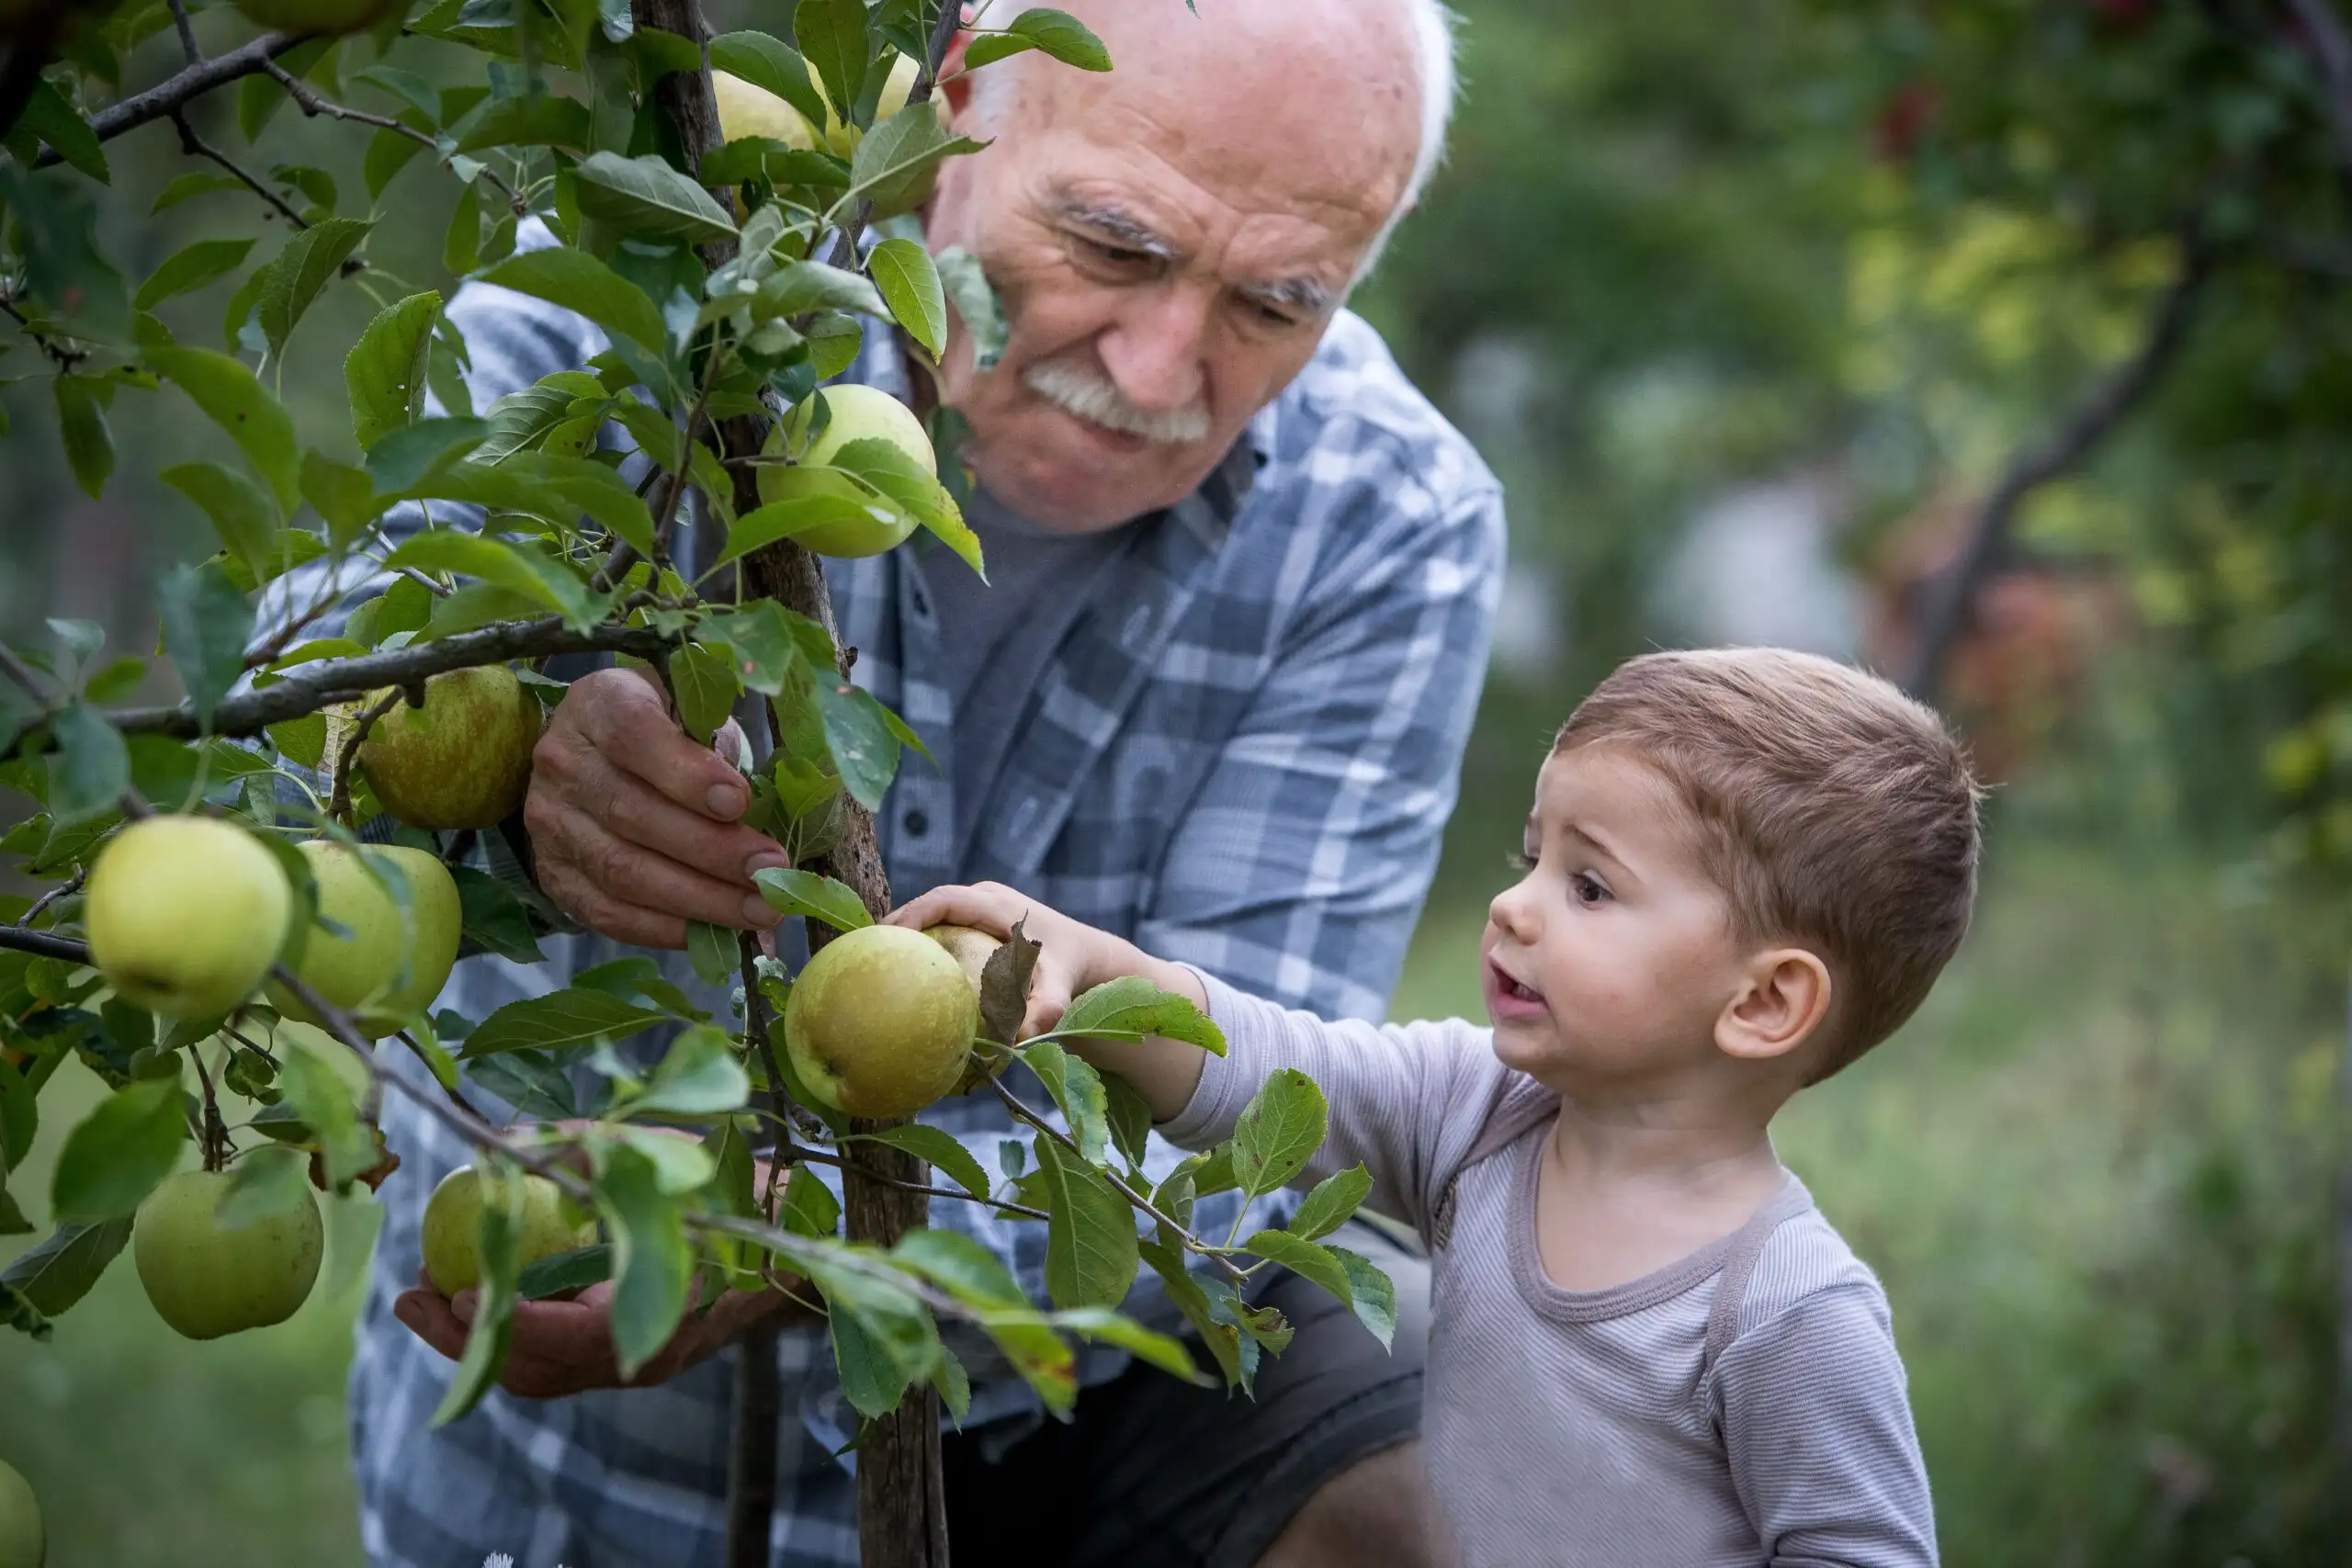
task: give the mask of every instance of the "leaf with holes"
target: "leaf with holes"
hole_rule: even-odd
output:
[[[433,331],[443,301],[438,292],[427,291],[408,296],[377,314],[343,361],[353,433],[362,450],[371,448],[389,432],[408,425],[421,415],[426,387],[426,368]]]

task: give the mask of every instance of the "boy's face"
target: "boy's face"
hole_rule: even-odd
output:
[[[1726,1003],[1739,989],[1747,953],[1733,939],[1727,898],[1703,873],[1691,848],[1685,812],[1662,775],[1623,751],[1593,749],[1553,755],[1543,767],[1525,833],[1525,876],[1493,899],[1482,945],[1484,991],[1498,1057],[1552,1087],[1582,1091],[1665,1079],[1715,1059],[1714,1027]]]

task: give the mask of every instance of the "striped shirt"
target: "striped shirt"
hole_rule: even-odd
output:
[[[1309,363],[1194,494],[1139,524],[1047,660],[976,810],[958,801],[957,728],[953,654],[908,551],[827,565],[844,642],[859,651],[854,675],[922,735],[938,765],[910,755],[876,822],[896,898],[948,882],[991,879],[1261,993],[1338,1015],[1379,1016],[1432,874],[1486,663],[1505,543],[1499,487],[1466,442],[1408,385],[1368,324],[1342,312]],[[720,1551],[733,1356],[722,1354],[661,1386],[538,1403],[493,1393],[469,1418],[435,1434],[425,1427],[452,1369],[391,1316],[392,1298],[415,1283],[424,1196],[469,1153],[394,1096],[383,1126],[404,1168],[382,1192],[385,1218],[351,1374],[350,1402],[365,1548],[376,1568],[439,1568],[503,1550],[527,1568],[715,1564]],[[855,1563],[854,1487],[838,1450],[855,1429],[820,1331],[782,1336],[783,1450],[774,1548],[779,1568]],[[511,292],[469,284],[449,309],[469,348],[476,406],[598,353],[602,339],[581,319]],[[542,966],[477,956],[461,964],[442,1002],[474,1017],[629,951],[580,933],[549,940]],[[935,1202],[931,1223],[967,1231],[1005,1259],[1042,1302],[1045,1231],[967,1204]],[[987,1345],[952,1337],[976,1384],[967,1428],[1034,1422],[1039,1406],[1018,1377],[996,1374]],[[984,1093],[927,1111],[992,1170],[1016,1124]],[[873,333],[853,378],[900,391],[905,372],[883,334]],[[1178,1322],[1148,1271],[1127,1310],[1163,1325]],[[705,1006],[725,1008],[678,954],[661,955],[664,974]],[[1115,1376],[1125,1355],[1097,1347],[1081,1353],[1082,1382]],[[1156,1139],[1148,1168],[1164,1172],[1179,1156]],[[1203,1228],[1232,1224],[1204,1201]]]
[[[1275,1068],[1298,1067],[1316,1081],[1329,1100],[1330,1137],[1298,1179],[1303,1186],[1361,1161],[1374,1179],[1370,1204],[1414,1223],[1432,1248],[1432,1314],[1422,1438],[1430,1474],[1464,1568],[1922,1568],[1936,1562],[1931,1501],[1883,1292],[1793,1178],[1739,1230],[1656,1272],[1602,1291],[1563,1291],[1545,1276],[1535,1240],[1536,1179],[1558,1099],[1494,1057],[1489,1031],[1458,1021],[1385,1026],[1325,1021],[1247,996],[1212,978],[1206,982],[1229,1055],[1210,1059],[1191,1104],[1161,1131],[1176,1143],[1201,1146],[1229,1136],[1244,1105]]]

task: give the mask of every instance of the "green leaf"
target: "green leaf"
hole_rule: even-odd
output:
[[[842,1394],[860,1414],[869,1419],[879,1418],[896,1407],[913,1381],[872,1334],[862,1325],[852,1307],[831,1303],[828,1320]]]
[[[654,1164],[639,1150],[627,1145],[615,1149],[594,1186],[597,1204],[612,1236],[616,1286],[610,1302],[612,1336],[621,1375],[631,1378],[666,1345],[675,1331],[686,1305],[694,1262],[678,1201],[662,1191]]]
[[[354,435],[363,451],[373,448],[388,432],[409,425],[421,415],[426,390],[426,370],[433,330],[443,302],[437,291],[413,294],[379,312],[343,361]]]
[[[0,1274],[0,1286],[17,1289],[36,1310],[51,1317],[62,1314],[80,1301],[131,1238],[133,1222],[127,1216],[93,1224],[63,1223],[36,1246],[14,1258]]]
[[[87,821],[115,810],[130,784],[129,757],[120,733],[95,708],[77,702],[61,712],[51,727],[59,750],[53,761],[48,807],[60,825]]]
[[[209,517],[225,549],[243,563],[258,581],[267,571],[280,513],[274,497],[257,483],[236,471],[211,462],[184,464],[162,471],[157,477],[196,503]]]
[[[23,104],[17,130],[32,132],[67,164],[102,185],[109,182],[110,176],[102,144],[92,127],[77,113],[55,85],[36,77],[30,96]]]
[[[375,489],[390,495],[412,491],[434,475],[480,446],[489,434],[489,424],[481,418],[443,416],[396,424],[373,444],[367,456],[367,468]]]
[[[240,1156],[232,1169],[232,1178],[216,1210],[216,1221],[224,1229],[235,1230],[311,1201],[308,1154],[289,1146],[272,1145],[252,1148]]]
[[[103,1101],[67,1135],[53,1174],[51,1202],[54,1214],[62,1221],[93,1223],[127,1217],[176,1167],[187,1132],[182,1094],[175,1072],[172,1077],[135,1080]]]
[[[872,199],[878,212],[888,213],[917,198],[929,175],[945,157],[979,151],[986,143],[949,134],[940,126],[934,104],[928,101],[903,108],[870,130],[856,148],[852,165],[852,184],[842,202]]]
[[[116,449],[105,412],[112,394],[112,385],[93,378],[62,373],[53,379],[52,388],[67,461],[80,488],[94,500],[101,495],[116,464]]]
[[[551,1121],[568,1120],[581,1113],[573,1085],[553,1057],[542,1052],[520,1049],[471,1061],[465,1069],[464,1076],[481,1089],[497,1097],[523,1115]]]
[[[590,143],[591,118],[588,107],[578,100],[539,93],[531,96],[487,99],[451,130],[457,138],[453,151],[461,155],[501,147],[553,146],[586,150]]]
[[[838,1227],[842,1213],[840,1201],[809,1166],[797,1164],[792,1168],[781,1202],[778,1219],[782,1227],[792,1234],[814,1237],[833,1236]]]
[[[132,301],[136,309],[148,311],[165,300],[201,288],[237,268],[252,250],[254,240],[202,240],[184,248],[162,263],[141,286]]]
[[[841,121],[849,122],[864,85],[869,60],[866,11],[864,0],[803,0],[793,15],[793,31],[803,55],[822,84]],[[811,123],[822,127],[824,120],[821,115],[810,117]]]
[[[815,683],[827,741],[845,789],[870,812],[877,808],[898,767],[901,744],[878,701],[863,689],[821,671]]]
[[[374,1130],[358,1120],[348,1086],[322,1058],[306,1046],[297,1045],[280,1052],[280,1083],[287,1099],[319,1142],[328,1183],[339,1187],[374,1167],[381,1157]]]
[[[477,1303],[459,1363],[430,1424],[435,1427],[445,1426],[469,1413],[495,1382],[510,1347],[525,1217],[526,1190],[522,1172],[495,1165],[482,1170],[480,1179],[481,1199],[476,1240],[480,1272]]]
[[[279,502],[281,513],[292,513],[300,499],[300,451],[288,411],[261,384],[251,369],[229,355],[208,350],[178,348],[150,350],[145,356],[150,367],[176,384],[234,440]]]
[[[396,130],[380,128],[369,140],[363,156],[363,175],[371,201],[379,199],[392,179],[425,149],[420,142]]]
[[[785,913],[816,919],[843,932],[872,925],[873,918],[856,893],[840,881],[796,868],[766,868],[755,874],[754,882],[770,905]]]
[[[1174,1246],[1155,1237],[1141,1244],[1142,1257],[1160,1278],[1166,1295],[1174,1302],[1218,1363],[1229,1385],[1245,1382],[1238,1333],[1231,1324],[1217,1319],[1206,1292],[1185,1267],[1185,1255]]]
[[[831,468],[851,475],[915,518],[966,561],[985,581],[986,574],[979,540],[966,523],[952,495],[929,470],[891,441],[868,436],[846,443],[831,457]],[[825,470],[807,470],[819,475]]]
[[[1107,1155],[1109,1136],[1107,1099],[1101,1077],[1090,1065],[1071,1055],[1058,1043],[1048,1041],[1028,1046],[1019,1053],[1021,1059],[1036,1075],[1063,1112],[1081,1156],[1091,1163],[1102,1164]]]
[[[726,547],[713,562],[714,570],[768,545],[827,524],[859,522],[892,522],[897,514],[869,495],[820,469],[789,469],[798,483],[790,487],[800,491],[771,502],[739,518],[729,533]]]
[[[572,617],[580,616],[591,603],[587,587],[565,564],[526,545],[455,530],[433,530],[413,536],[387,558],[390,565],[450,571],[479,579]]]
[[[898,322],[937,360],[944,350],[946,326],[945,300],[941,279],[930,255],[919,242],[895,237],[876,245],[867,258],[866,269]]]
[[[905,1234],[891,1250],[890,1258],[936,1285],[961,1303],[976,1307],[1025,1309],[1032,1304],[1002,1258],[967,1234],[944,1229],[919,1228]]]
[[[797,261],[784,265],[762,282],[751,305],[755,321],[795,316],[820,310],[854,310],[879,317],[888,314],[888,305],[873,282],[859,274],[820,262]]]
[[[992,369],[1001,359],[1011,332],[998,296],[977,257],[960,246],[949,246],[940,252],[934,261],[946,298],[953,302],[971,342],[977,369]]]
[[[243,676],[245,650],[254,627],[254,607],[246,594],[238,591],[216,563],[178,566],[165,575],[158,589],[164,647],[181,676],[200,723],[208,727],[217,706]]]
[[[666,1020],[667,1013],[641,1007],[602,989],[576,987],[506,1004],[493,1011],[468,1036],[459,1055],[468,1060],[519,1049],[555,1049],[605,1039],[620,1040]]]
[[[1338,1260],[1349,1278],[1350,1292],[1345,1298],[1360,1321],[1385,1348],[1392,1343],[1396,1319],[1394,1281],[1368,1259],[1346,1248],[1327,1245],[1324,1249]]]
[[[737,972],[739,957],[737,933],[733,929],[697,919],[686,921],[686,949],[692,967],[707,986],[724,987]]]
[[[1056,1313],[1049,1319],[1056,1326],[1087,1339],[1113,1345],[1185,1382],[1203,1382],[1203,1376],[1180,1340],[1149,1328],[1110,1309],[1099,1307]]]
[[[1163,991],[1139,976],[1122,976],[1080,993],[1066,1011],[1057,1031],[1082,1034],[1097,1031],[1112,1034],[1136,1034],[1170,1039],[1200,1046],[1214,1055],[1224,1055],[1226,1047],[1221,1030],[1189,999],[1177,993]]]
[[[296,233],[278,254],[257,274],[262,280],[256,305],[256,316],[274,355],[281,355],[290,333],[373,227],[373,220],[328,217]]]
[[[729,661],[699,644],[688,643],[673,650],[668,666],[671,689],[675,698],[680,719],[688,735],[706,747],[730,716],[741,688]]]
[[[1328,1122],[1327,1105],[1321,1090],[1306,1075],[1292,1067],[1274,1071],[1240,1114],[1232,1141],[1232,1167],[1238,1185],[1250,1197],[1262,1196],[1286,1186],[1325,1140]]]
[[[709,40],[711,68],[727,73],[785,99],[812,125],[821,127],[826,121],[825,106],[816,90],[807,64],[799,54],[769,34],[754,31],[740,31],[721,35]]]
[[[519,253],[480,275],[481,281],[540,299],[582,315],[609,333],[625,338],[657,355],[665,351],[666,332],[660,311],[646,292],[584,251],[565,247],[548,247]]]
[[[544,1258],[524,1268],[517,1278],[517,1296],[523,1300],[541,1300],[579,1291],[611,1279],[613,1249],[608,1244],[598,1243]]]
[[[463,935],[486,950],[514,962],[530,964],[544,961],[527,908],[514,892],[495,877],[466,866],[450,867],[458,889]]]
[[[1372,1182],[1366,1168],[1360,1163],[1321,1180],[1305,1198],[1286,1227],[1295,1236],[1312,1241],[1330,1233],[1351,1218],[1371,1190]]]
[[[1035,1144],[1049,1213],[1046,1276],[1048,1292],[1057,1307],[1114,1306],[1132,1286],[1139,1263],[1138,1243],[1130,1208],[1125,1198],[1095,1171],[1068,1156],[1053,1139],[1041,1134]]]
[[[1283,1230],[1262,1230],[1250,1236],[1243,1245],[1248,1251],[1277,1263],[1329,1292],[1343,1303],[1352,1304],[1352,1292],[1345,1271],[1329,1249]]]
[[[13,165],[0,165],[0,195],[23,256],[24,289],[78,334],[118,344],[130,335],[132,321],[129,289],[121,276],[98,249],[95,238],[96,206],[86,187],[58,175],[28,175]]]
[[[150,215],[155,215],[195,197],[222,191],[243,191],[246,189],[242,182],[228,175],[189,172],[175,177],[157,197],[150,208]]]
[[[858,1134],[858,1139],[882,1143],[909,1153],[938,1169],[977,1198],[987,1199],[992,1189],[983,1167],[957,1139],[941,1128],[921,1123],[906,1123]]]
[[[735,223],[702,186],[658,155],[650,154],[633,159],[601,151],[583,159],[575,170],[582,211],[639,236],[682,240],[695,243],[735,236]]]
[[[1102,1079],[1107,1099],[1107,1116],[1113,1144],[1130,1165],[1139,1170],[1143,1164],[1153,1122],[1150,1106],[1135,1089],[1123,1078],[1114,1075]]]
[[[303,454],[300,482],[301,495],[328,525],[328,539],[333,548],[345,548],[356,541],[372,521],[389,507],[389,502],[378,503],[371,477],[360,468],[334,461],[313,450]]]
[[[1022,12],[1002,32],[977,37],[967,51],[966,64],[970,70],[1028,49],[1036,49],[1063,62],[1090,72],[1107,72],[1113,69],[1111,57],[1100,39],[1077,18],[1059,9],[1037,6]]]
[[[624,1127],[617,1133],[621,1144],[645,1156],[654,1168],[657,1186],[665,1196],[678,1197],[697,1192],[711,1183],[718,1170],[714,1156],[699,1144],[669,1130]]]
[[[725,1032],[707,1025],[688,1029],[674,1041],[656,1066],[644,1091],[628,1101],[630,1111],[684,1116],[712,1115],[741,1108],[750,1098],[750,1081]]]

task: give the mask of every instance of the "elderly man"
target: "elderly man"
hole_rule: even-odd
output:
[[[831,566],[856,675],[924,734],[939,765],[910,764],[876,821],[894,892],[991,877],[1266,995],[1341,1015],[1380,1012],[1430,877],[1484,666],[1504,538],[1496,481],[1341,304],[1437,162],[1453,91],[1450,35],[1436,0],[1095,0],[1078,6],[1120,66],[1095,77],[1025,55],[944,84],[945,113],[996,142],[944,167],[924,220],[931,243],[972,251],[999,288],[1012,330],[1001,362],[983,372],[962,339],[950,344],[942,395],[967,418],[991,588],[933,547]],[[397,1111],[386,1127],[409,1165],[393,1189],[351,1385],[366,1548],[382,1568],[442,1568],[504,1550],[530,1568],[715,1562],[721,1535],[733,1337],[750,1316],[778,1315],[786,1417],[775,1551],[785,1564],[855,1562],[854,1483],[834,1452],[851,1433],[822,1334],[778,1299],[742,1298],[689,1329],[630,1389],[618,1389],[600,1292],[519,1310],[505,1391],[444,1432],[425,1430],[471,1306],[415,1287],[420,1195],[465,1153]],[[949,1440],[950,1522],[966,1563],[1292,1564],[1422,1561],[1417,1440],[1425,1271],[1391,1251],[1406,1314],[1393,1356],[1302,1280],[1265,1287],[1298,1329],[1250,1400],[1189,1387],[1094,1350],[1073,1421],[1043,1423],[1024,1385],[978,1367],[967,1428]],[[473,959],[456,983],[475,1012],[636,946],[678,949],[689,918],[753,928],[775,923],[749,878],[783,854],[739,820],[746,793],[732,769],[685,739],[637,674],[604,669],[574,682],[542,741],[523,825],[530,875],[581,928],[543,971]],[[478,401],[580,361],[599,345],[585,323],[515,296],[470,288],[452,307],[471,344]],[[978,1235],[1039,1289],[1042,1230],[943,1201],[933,1219]],[[1012,1123],[985,1094],[927,1113],[989,1160]],[[854,376],[909,396],[897,346],[872,333]],[[1139,1291],[1129,1310],[1169,1322],[1155,1291]]]

